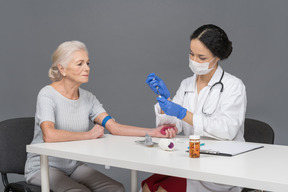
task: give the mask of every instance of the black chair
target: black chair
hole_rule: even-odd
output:
[[[264,122],[258,120],[247,118],[245,119],[244,130],[244,138],[246,142],[252,142],[268,144],[274,144],[274,136],[275,138],[274,132],[271,126]],[[250,188],[245,188],[241,191],[244,192],[259,192],[262,190],[248,189]]]
[[[15,191],[24,192],[41,192],[41,187],[33,185],[28,184],[24,181],[9,183],[8,179],[7,174],[14,173],[24,175],[24,170],[26,159],[27,154],[26,153],[26,145],[30,144],[33,138],[34,132],[34,117],[29,117],[25,118],[16,118],[7,120],[0,122],[0,170],[2,178],[3,183],[5,187],[5,192]]]
[[[248,118],[245,119],[244,130],[244,138],[246,142],[252,142],[270,144],[274,144],[274,136],[275,138],[274,132],[271,126],[266,123],[261,121]]]

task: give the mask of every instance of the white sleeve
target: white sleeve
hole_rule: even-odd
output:
[[[89,96],[88,94],[87,99],[91,105],[91,108],[89,114],[89,118],[91,122],[94,122],[97,116],[104,112],[106,112],[104,108],[103,107],[103,106],[99,101],[93,94],[89,93]]]
[[[244,122],[247,102],[246,96],[246,92],[245,87],[241,80],[231,81],[225,84],[224,91],[218,105],[216,112],[211,116],[207,116],[201,113],[193,115],[193,119],[194,133],[203,136],[213,137],[215,138],[227,140],[233,140],[239,132],[241,126]]]
[[[50,95],[45,92],[47,91],[42,89],[39,93],[37,99],[36,110],[35,117],[39,123],[39,127],[43,121],[49,121],[55,123],[55,103]]]
[[[178,130],[178,132],[179,134],[182,130],[181,122],[178,121],[180,121],[177,117],[171,116],[165,114],[161,114],[161,109],[158,103],[154,105],[154,107],[156,118],[156,127],[158,127],[162,125],[169,124],[175,124]]]
[[[175,124],[178,130],[178,133],[182,132],[182,120],[178,119],[177,117],[171,116],[165,114],[161,114],[161,109],[158,103],[154,105],[154,107],[156,118],[156,127],[157,127],[164,124]],[[179,88],[176,93],[176,94],[172,100],[173,102],[182,106],[183,106],[183,101],[185,90],[185,84],[183,80]]]

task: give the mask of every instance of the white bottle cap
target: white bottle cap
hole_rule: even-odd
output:
[[[200,139],[200,136],[198,135],[191,135],[190,134],[189,139],[195,139],[193,140],[197,139]]]

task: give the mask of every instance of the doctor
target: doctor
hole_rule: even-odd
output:
[[[157,98],[158,102],[155,106],[156,120],[157,127],[162,124],[175,123],[180,133],[183,129],[184,135],[197,135],[209,137],[221,140],[229,140],[244,141],[244,122],[247,102],[245,86],[241,80],[225,71],[219,65],[220,61],[228,58],[232,51],[232,44],[223,30],[217,26],[211,24],[204,25],[197,29],[190,37],[190,43],[189,66],[194,75],[183,80],[176,94],[172,100],[170,98],[170,93],[163,81],[153,73],[148,75],[146,82],[155,93],[161,96]],[[179,192],[194,191],[204,192],[217,191],[226,191],[237,192],[242,190],[238,187],[218,184],[155,174],[142,182],[143,192],[152,191],[175,191]]]

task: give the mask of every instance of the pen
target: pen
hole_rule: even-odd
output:
[[[201,143],[200,146],[204,146],[205,144],[206,143]],[[189,147],[188,148],[189,150]]]

